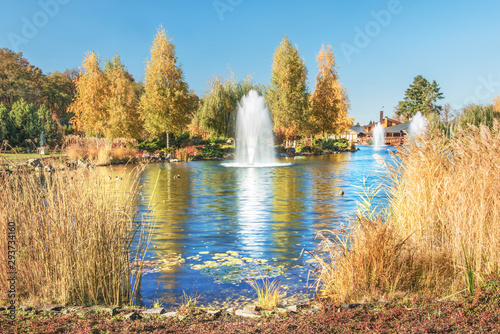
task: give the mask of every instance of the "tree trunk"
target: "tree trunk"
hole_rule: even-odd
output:
[[[166,131],[166,147],[168,148],[170,147],[169,142],[169,133],[170,132]]]

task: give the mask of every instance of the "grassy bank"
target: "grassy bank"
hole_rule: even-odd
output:
[[[10,299],[7,295],[8,285],[7,277],[9,256],[14,256],[16,273],[15,288],[17,305],[34,305],[55,303],[84,305],[101,303],[111,305],[133,302],[141,272],[140,261],[135,265],[133,260],[141,260],[148,240],[148,224],[136,220],[136,204],[139,194],[139,180],[141,169],[124,176],[121,182],[111,182],[96,170],[80,169],[75,171],[66,170],[53,173],[22,171],[0,175],[0,292],[0,304],[7,304]],[[14,247],[13,253],[7,253],[9,240],[13,241],[9,245]],[[136,235],[139,240],[137,245],[131,240]],[[15,235],[8,240],[9,232]]]
[[[16,322],[12,325],[5,321],[0,321],[0,330],[10,331],[14,328],[23,333],[146,333],[321,333],[452,333],[461,333],[500,332],[500,309],[497,304],[500,297],[500,282],[497,276],[486,279],[484,285],[472,296],[465,292],[456,296],[456,300],[441,302],[433,299],[400,300],[395,302],[355,306],[347,306],[325,305],[319,312],[307,313],[301,312],[295,313],[275,314],[257,319],[242,318],[225,312],[207,313],[200,309],[179,310],[179,316],[173,317],[143,315],[143,319],[133,320],[126,319],[125,312],[114,315],[104,314],[87,314],[75,312],[68,314],[52,314],[21,312]],[[4,315],[0,312],[0,319],[4,320]]]
[[[323,250],[327,255],[321,257],[321,265],[318,269],[319,287],[322,297],[338,302],[354,302],[390,299],[399,296],[414,296],[418,297],[435,296],[445,297],[466,289],[471,293],[484,282],[484,277],[491,274],[498,274],[500,266],[500,161],[500,129],[497,123],[492,130],[486,127],[468,129],[454,134],[451,139],[439,136],[421,138],[408,142],[398,150],[399,161],[394,165],[387,164],[391,185],[389,189],[389,202],[387,208],[377,216],[370,213],[370,209],[362,211],[356,220],[346,228],[346,233],[337,235],[324,242]]]

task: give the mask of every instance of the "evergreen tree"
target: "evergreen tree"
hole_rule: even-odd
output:
[[[46,143],[52,147],[57,145],[61,142],[62,138],[62,134],[59,130],[59,125],[57,121],[53,118],[52,114],[48,108],[44,104],[38,109],[37,114],[39,122],[39,128],[37,134],[43,132],[46,140]]]
[[[145,71],[144,90],[141,100],[141,106],[145,123],[145,128],[152,136],[157,136],[162,133],[166,133],[167,141],[167,147],[169,147],[169,133],[180,133],[186,128],[190,121],[193,113],[192,106],[192,100],[181,67],[177,63],[177,58],[175,55],[175,46],[169,38],[162,26],[160,26],[151,48],[150,58],[147,62]]]
[[[287,129],[297,128],[299,132],[307,131],[308,111],[307,72],[304,60],[300,57],[298,47],[292,45],[291,41],[285,36],[275,51],[273,58],[272,72],[270,85],[268,89],[266,99],[271,112],[274,123],[275,130],[283,128],[277,131],[285,133],[291,133]]]
[[[318,73],[313,93],[310,100],[311,112],[309,124],[310,124],[311,134],[317,134],[321,133],[325,139],[325,133],[340,133],[346,131],[352,124],[352,119],[347,117],[347,111],[349,104],[346,90],[342,88],[342,86],[338,79],[338,74],[334,56],[330,45],[325,49],[324,44],[316,58],[318,65]]]
[[[396,114],[403,117],[404,119],[408,120],[414,116],[418,112],[425,116],[433,113],[440,114],[442,107],[436,104],[437,101],[444,98],[443,94],[440,92],[440,88],[436,81],[430,82],[426,80],[423,76],[417,75],[410,87],[406,90],[404,100],[399,102],[397,107]]]
[[[0,103],[0,146],[4,140],[9,140],[11,135],[14,131],[12,121],[11,119],[9,110],[5,107],[3,103]]]
[[[41,132],[40,129],[40,124],[38,115],[33,104],[27,102],[22,98],[14,103],[10,113],[10,117],[13,126],[10,135],[10,142],[12,147],[20,145],[29,147],[28,140],[37,141]]]

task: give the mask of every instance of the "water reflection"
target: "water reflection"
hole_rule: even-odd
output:
[[[239,229],[238,230],[240,247],[251,257],[260,257],[265,250],[269,225],[271,216],[268,203],[273,179],[269,169],[263,168],[243,168],[239,170],[238,201],[238,219]]]
[[[274,265],[284,265],[286,269],[286,284],[302,288],[307,277],[308,265],[304,257],[297,259],[303,249],[313,250],[317,243],[316,234],[322,230],[335,228],[352,217],[358,195],[355,186],[360,185],[363,177],[368,178],[368,185],[379,181],[376,176],[384,173],[385,167],[377,161],[375,153],[388,160],[388,150],[375,151],[368,147],[363,147],[359,152],[310,157],[285,161],[294,163],[290,166],[269,168],[228,168],[215,161],[149,165],[143,174],[143,197],[138,205],[139,211],[144,212],[151,199],[155,205],[155,214],[157,225],[148,258],[161,260],[174,254],[183,260],[175,265],[162,267],[157,274],[148,274],[143,281],[142,295],[146,298],[156,293],[158,282],[160,287],[153,298],[165,301],[167,305],[175,305],[180,302],[183,291],[191,295],[197,290],[203,297],[203,302],[229,297],[228,293],[247,293],[248,285],[244,284],[217,283],[215,278],[195,270],[193,266],[213,259],[215,253],[237,252],[242,256],[267,260]],[[385,201],[385,195],[379,194],[377,201]],[[152,302],[145,299],[146,304]],[[342,197],[340,191],[345,193]]]

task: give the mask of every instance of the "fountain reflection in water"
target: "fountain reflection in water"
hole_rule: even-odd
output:
[[[276,161],[271,117],[269,111],[265,105],[265,99],[252,89],[248,94],[244,96],[238,106],[237,112],[236,135],[235,162],[222,164],[227,167],[264,167],[283,166],[284,164]]]
[[[385,146],[385,128],[379,123],[377,123],[373,131],[373,145],[376,146]]]

